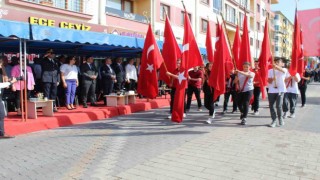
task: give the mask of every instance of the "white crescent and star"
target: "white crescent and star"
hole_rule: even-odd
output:
[[[178,75],[178,80],[180,85],[182,81],[187,79],[186,78],[184,75],[185,72],[179,72]]]
[[[154,70],[153,65],[154,64],[147,64],[147,66],[148,66],[146,70],[149,71],[150,71],[151,74],[153,70]]]
[[[182,49],[182,53],[186,52],[184,51],[189,51],[189,43],[188,43],[184,45],[183,45]]]
[[[216,44],[219,40],[219,37],[213,37],[213,42],[214,40],[213,46],[213,50],[216,51]]]
[[[147,51],[147,58],[148,60],[149,53],[156,48],[155,47],[154,45],[150,45]]]

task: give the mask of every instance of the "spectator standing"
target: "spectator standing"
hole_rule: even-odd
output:
[[[115,91],[119,91],[123,90],[126,77],[126,74],[124,69],[122,65],[122,57],[121,59],[120,57],[116,59],[116,63],[114,63],[112,67],[115,72],[116,76],[116,78],[117,82],[116,82],[114,87]]]
[[[106,58],[105,63],[105,64],[101,66],[100,71],[101,75],[101,79],[102,85],[103,95],[110,95],[108,94],[112,93],[114,86],[115,81],[116,83],[116,77],[115,72],[112,68],[111,66],[112,62],[111,58]],[[106,106],[106,98],[104,98],[104,103]]]
[[[138,80],[137,75],[137,70],[134,64],[134,59],[132,59],[134,58],[130,59],[128,63],[125,67],[126,77],[126,87],[127,91],[132,90],[136,90],[136,85]]]
[[[301,80],[298,85],[299,87],[300,92],[301,96],[301,103],[302,103],[301,107],[304,108],[306,104],[306,94],[307,86],[312,76],[312,74],[307,68],[305,72],[304,71],[302,78],[301,76]]]
[[[43,90],[42,85],[42,81],[41,77],[42,75],[42,71],[40,62],[40,58],[34,58],[33,73],[34,73],[35,81],[35,90],[36,94],[38,92],[42,92]]]

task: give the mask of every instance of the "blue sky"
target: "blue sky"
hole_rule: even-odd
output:
[[[274,11],[280,11],[292,22],[293,22],[295,11],[295,4],[296,4],[295,0],[279,0],[279,3],[277,4],[272,5],[271,8]],[[299,0],[298,3],[298,10],[303,10],[320,8],[320,0]]]

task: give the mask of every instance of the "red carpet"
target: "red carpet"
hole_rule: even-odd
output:
[[[37,131],[55,128],[65,126],[69,126],[75,124],[91,121],[99,120],[109,118],[120,115],[130,114],[135,112],[144,111],[148,110],[162,107],[169,106],[170,99],[167,95],[167,99],[163,98],[159,98],[149,101],[148,103],[146,99],[137,99],[136,102],[138,103],[124,106],[112,107],[107,107],[102,104],[97,103],[100,106],[96,107],[83,108],[80,106],[74,110],[68,110],[64,107],[59,108],[59,112],[55,113],[54,117],[48,117],[42,115],[42,110],[38,108],[38,119],[30,119],[26,122],[21,122],[21,117],[16,115],[16,112],[10,112],[8,116],[5,119],[5,130],[7,134],[12,135],[19,135]]]

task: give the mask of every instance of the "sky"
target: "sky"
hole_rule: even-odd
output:
[[[274,11],[280,11],[292,22],[294,21],[295,9],[296,0],[279,0],[279,2],[280,3],[271,5],[271,9]],[[320,8],[320,0],[298,0],[298,11],[300,10],[315,9]]]

